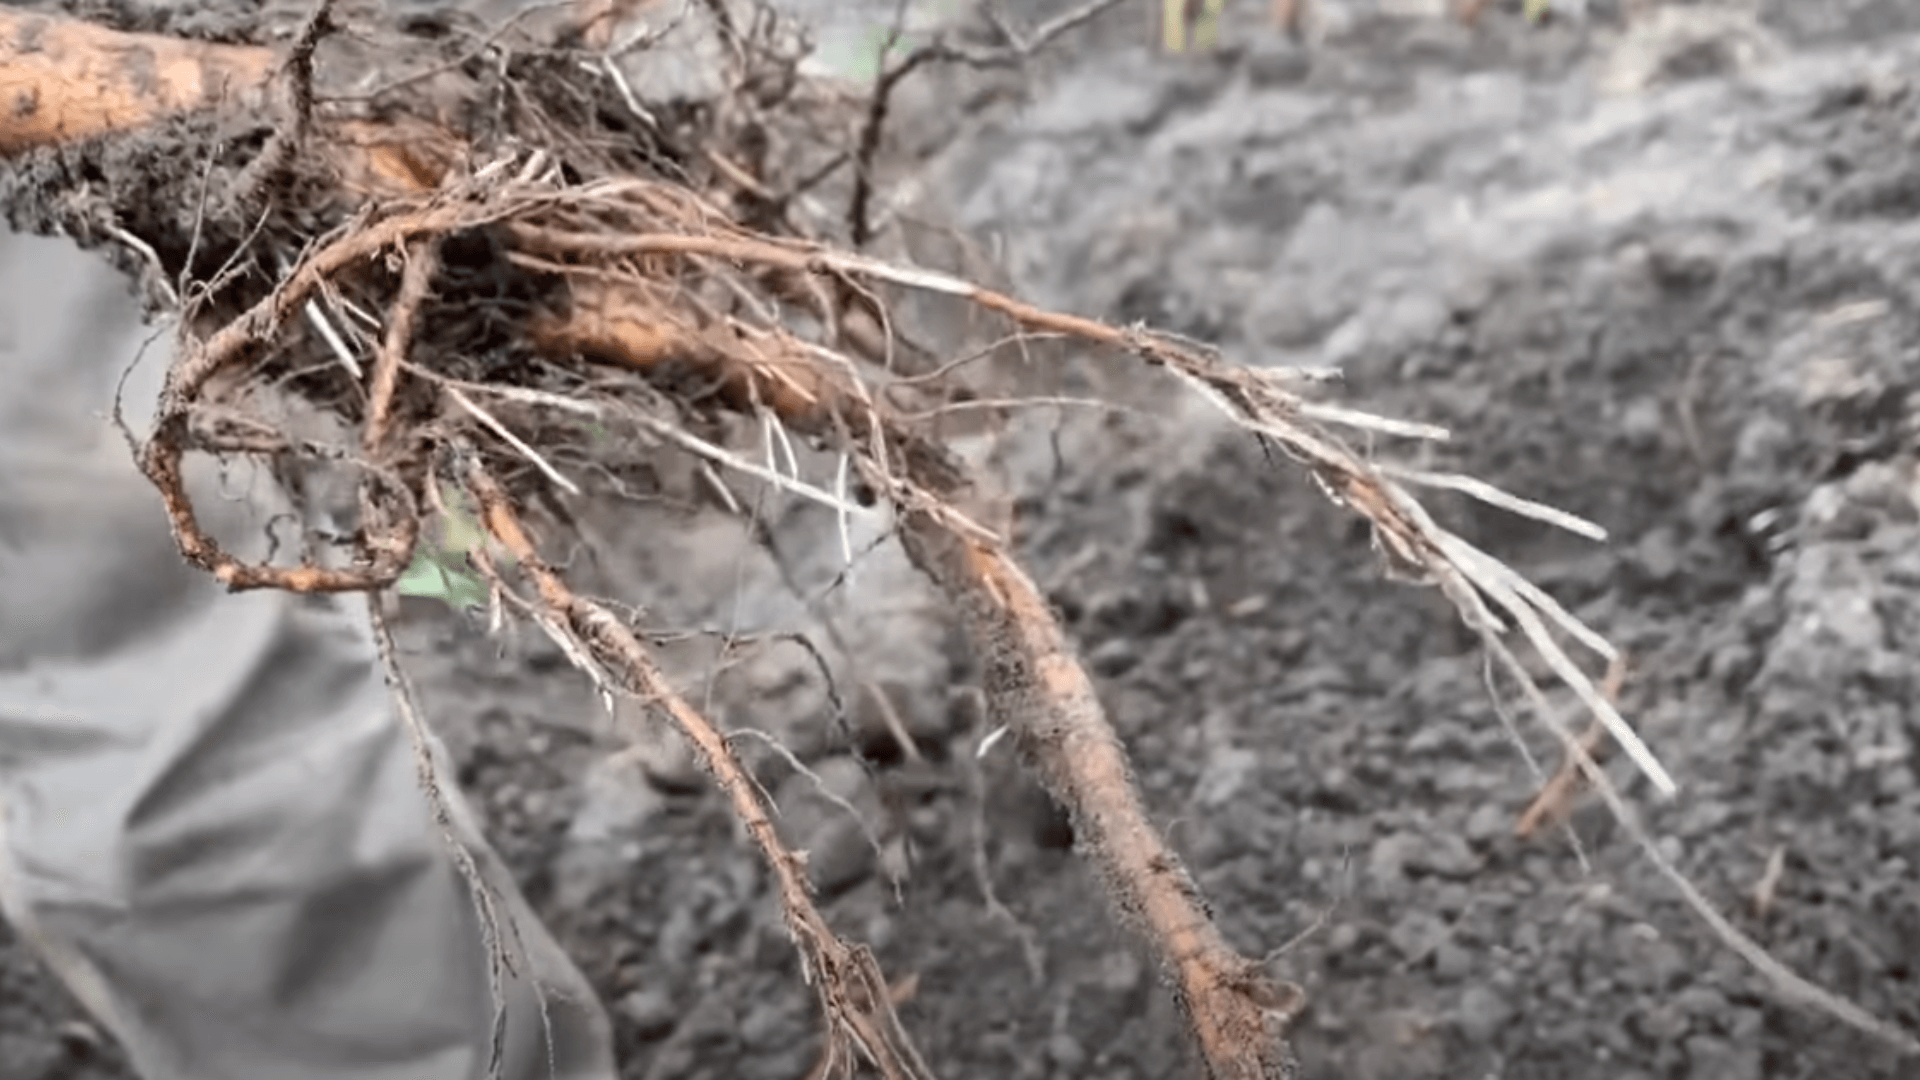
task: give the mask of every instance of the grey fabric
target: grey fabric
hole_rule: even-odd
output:
[[[147,337],[125,282],[68,243],[0,234],[0,910],[126,1049],[146,1080],[472,1080],[485,1074],[493,1008],[475,909],[417,786],[412,745],[394,712],[356,600],[312,601],[269,592],[229,596],[176,556],[155,494],[131,467],[128,448],[107,419],[117,378]],[[459,805],[459,825],[518,924],[506,1076],[516,1079],[613,1080],[608,1022],[582,978],[533,917]],[[263,551],[274,502],[242,473],[202,473],[195,487],[224,536]],[[164,334],[127,386],[136,421],[149,414],[167,354]]]

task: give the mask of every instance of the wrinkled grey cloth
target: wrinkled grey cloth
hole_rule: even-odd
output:
[[[412,743],[395,713],[357,599],[312,600],[265,592],[230,596],[176,555],[157,496],[132,467],[129,449],[108,418],[117,379],[148,337],[125,281],[70,243],[0,234],[0,909],[152,1080],[466,1080],[486,1076],[493,1012],[479,919],[417,783]],[[448,783],[459,828],[515,920],[505,1076],[516,1080],[613,1080],[608,1021],[578,972],[530,913]],[[198,500],[226,536],[264,552],[270,488],[231,473],[198,478]],[[169,350],[163,333],[126,385],[131,414],[149,416]]]

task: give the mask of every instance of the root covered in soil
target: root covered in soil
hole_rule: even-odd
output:
[[[726,90],[717,103],[641,99],[623,63],[646,60],[655,41],[609,28],[621,4],[584,6],[547,25],[523,19],[480,34],[388,25],[323,3],[290,33],[288,50],[141,37],[44,14],[0,14],[0,61],[13,111],[0,116],[0,152],[21,153],[1,185],[15,224],[106,247],[180,318],[179,351],[137,462],[162,494],[182,555],[233,589],[381,593],[413,563],[429,511],[455,498],[475,507],[498,548],[473,552],[498,609],[539,624],[607,694],[632,696],[667,716],[694,748],[772,872],[788,926],[827,1019],[829,1075],[864,1059],[892,1079],[931,1075],[891,1007],[893,993],[869,950],[836,935],[811,901],[802,856],[783,845],[761,792],[723,732],[668,681],[640,629],[570,585],[551,553],[571,522],[566,500],[602,486],[669,488],[671,475],[745,474],[853,517],[881,516],[950,600],[983,664],[990,710],[1064,808],[1121,918],[1144,937],[1176,992],[1212,1076],[1287,1076],[1286,1030],[1305,994],[1227,944],[1182,864],[1144,812],[1126,755],[1060,622],[985,510],[992,493],[927,418],[981,393],[965,368],[894,332],[894,303],[916,291],[960,300],[996,323],[1008,351],[1044,336],[1075,341],[1092,364],[1140,363],[1169,372],[1312,475],[1328,496],[1364,516],[1390,569],[1441,588],[1533,703],[1545,701],[1506,643],[1514,630],[1661,794],[1677,785],[1570,649],[1613,663],[1609,644],[1504,564],[1437,524],[1411,489],[1443,486],[1578,532],[1593,526],[1462,477],[1385,469],[1351,447],[1339,431],[1428,440],[1446,434],[1314,400],[1302,373],[1242,367],[1185,338],[1041,309],[971,282],[836,247],[842,225],[808,210],[806,194],[850,161],[869,167],[881,107],[802,79],[791,37],[767,11],[711,1],[701,6],[723,48]],[[187,454],[265,458],[294,490],[314,471],[355,476],[358,527],[345,539],[309,533],[299,553],[265,565],[241,562],[202,526],[180,477]],[[295,437],[282,420],[290,397],[337,420],[345,438]],[[1791,995],[1897,1041],[1906,1037],[1770,968]],[[789,447],[798,440],[841,463],[831,486],[803,478]],[[1585,742],[1558,730],[1578,771],[1623,808]],[[853,240],[864,240],[871,175],[854,177]],[[123,78],[135,53],[165,74],[155,82]],[[763,463],[734,447],[758,437],[769,447]],[[822,127],[850,136],[840,148],[818,145]]]

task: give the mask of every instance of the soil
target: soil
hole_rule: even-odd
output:
[[[1610,538],[1595,544],[1437,490],[1429,504],[1441,519],[1542,586],[1632,656],[1621,705],[1682,785],[1669,802],[1614,765],[1663,850],[1744,930],[1801,973],[1911,1031],[1920,1029],[1920,373],[1910,344],[1920,332],[1920,8],[1896,0],[1667,6],[1633,23],[1597,0],[1585,16],[1532,27],[1501,9],[1473,28],[1335,3],[1302,45],[1235,13],[1216,56],[1161,56],[1137,11],[1078,35],[1022,86],[928,118],[923,167],[899,211],[928,248],[957,230],[1033,300],[1200,337],[1251,363],[1339,367],[1338,401],[1451,429],[1447,444],[1377,443],[1380,459],[1472,475],[1602,524]],[[1148,796],[1237,948],[1274,961],[1313,998],[1295,1033],[1305,1077],[1897,1078],[1916,1067],[1830,1020],[1784,1004],[1685,907],[1598,805],[1581,804],[1566,833],[1519,840],[1514,823],[1541,783],[1515,749],[1470,636],[1434,593],[1391,580],[1362,526],[1291,468],[1148,375],[1046,356],[1072,374],[1006,373],[1048,393],[1118,397],[1125,410],[1034,407],[978,443],[1008,477],[1023,554],[1078,638]],[[645,607],[689,685],[729,727],[766,731],[808,767],[752,745],[837,926],[912,985],[902,1018],[942,1077],[1173,1077],[1196,1068],[1173,1005],[1071,850],[1071,833],[1003,745],[984,746],[965,647],[892,544],[859,535],[849,576],[832,515],[770,497],[755,509],[781,543],[776,561],[716,511],[648,505],[596,517],[599,587]],[[800,1078],[814,1062],[817,1020],[755,856],[668,738],[617,758],[596,702],[545,642],[419,609],[409,628],[410,659],[504,857],[609,1003],[627,1078]],[[0,947],[0,1075],[101,1080],[129,1075],[27,955]],[[1550,770],[1556,752],[1538,722],[1515,716],[1531,754]]]

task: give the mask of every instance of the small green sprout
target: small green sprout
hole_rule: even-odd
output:
[[[1190,0],[1163,0],[1163,43],[1166,51],[1177,54],[1189,51],[1204,52],[1212,50],[1218,44],[1219,26],[1226,0],[1204,0],[1197,14],[1189,15]]]

